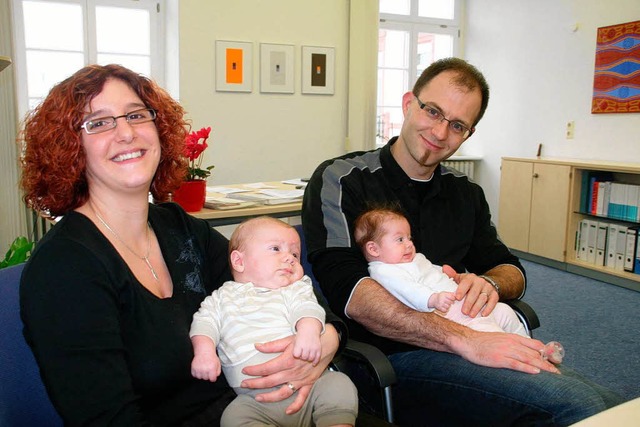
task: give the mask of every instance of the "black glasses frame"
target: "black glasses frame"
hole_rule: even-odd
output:
[[[424,103],[415,95],[414,96],[418,103],[419,108],[424,111],[429,115],[431,119],[440,123],[447,120],[449,129],[455,134],[461,135],[463,140],[468,138],[472,135],[476,128],[470,128],[464,124],[459,121],[455,120],[451,120],[445,117],[441,111],[434,107]],[[458,126],[462,128],[464,132],[460,133],[453,126]]]

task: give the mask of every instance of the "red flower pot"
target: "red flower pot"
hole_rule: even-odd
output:
[[[173,201],[179,204],[187,212],[196,212],[201,210],[204,206],[206,195],[206,186],[207,182],[204,180],[195,180],[191,181],[184,181],[181,185],[173,194]]]

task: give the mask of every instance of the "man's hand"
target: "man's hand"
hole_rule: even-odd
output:
[[[294,335],[266,343],[256,344],[256,348],[263,353],[283,353],[267,362],[257,365],[244,367],[243,372],[247,375],[259,377],[242,381],[241,387],[252,388],[268,388],[280,386],[279,389],[267,393],[257,394],[256,400],[262,402],[270,402],[281,401],[292,396],[297,390],[298,393],[293,403],[287,408],[286,413],[291,414],[295,413],[301,409],[309,394],[313,385],[326,369],[336,352],[339,345],[338,335],[333,325],[327,324],[325,328],[325,333],[321,336],[322,350],[322,357],[317,365],[293,357]]]
[[[444,273],[455,281],[458,285],[456,292],[456,299],[459,300],[465,299],[462,309],[462,313],[471,317],[476,317],[480,312],[483,316],[487,316],[492,312],[499,300],[499,296],[494,287],[484,279],[472,273],[457,273],[451,266],[445,265],[442,268]]]
[[[461,343],[458,354],[473,363],[484,366],[498,368],[505,368],[532,374],[537,374],[542,370],[554,373],[560,373],[556,367],[541,356],[541,351],[546,347],[542,342],[514,334],[495,332],[486,332],[470,331],[466,338]]]

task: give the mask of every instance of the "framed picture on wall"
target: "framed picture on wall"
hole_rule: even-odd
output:
[[[631,22],[598,28],[597,33],[594,80],[591,112],[595,114],[604,113],[640,113],[640,89],[638,85],[640,78],[638,72],[640,68],[640,21]]]
[[[260,43],[260,92],[265,93],[294,93],[294,45]]]
[[[302,93],[307,94],[334,94],[335,78],[335,52],[334,48],[328,47],[324,47],[302,46]]]
[[[216,41],[216,91],[246,92],[252,92],[252,43],[248,42],[220,41]]]

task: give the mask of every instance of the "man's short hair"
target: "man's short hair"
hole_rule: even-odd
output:
[[[479,88],[482,97],[481,108],[478,116],[472,126],[475,126],[483,116],[487,108],[489,99],[489,87],[483,74],[477,68],[466,61],[459,58],[451,57],[438,60],[434,62],[425,69],[417,80],[412,91],[417,98],[422,89],[433,79],[442,72],[449,71],[456,73],[453,83],[459,86],[472,90]]]

